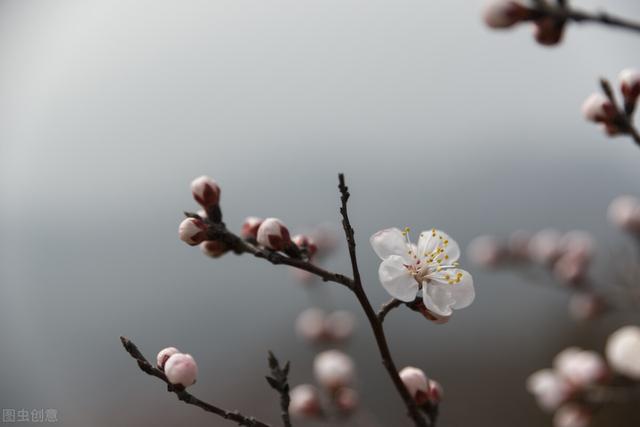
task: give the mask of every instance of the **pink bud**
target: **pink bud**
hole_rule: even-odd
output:
[[[628,68],[621,71],[619,75],[620,85],[621,91],[624,97],[626,102],[630,103],[634,103],[640,95],[640,70]]]
[[[207,209],[218,204],[220,197],[220,188],[214,180],[207,176],[202,176],[192,181],[191,186],[191,190],[194,198],[203,208]]]
[[[606,308],[605,303],[600,296],[590,293],[581,292],[572,295],[569,302],[569,312],[572,318],[578,321],[592,320],[598,317]]]
[[[197,365],[192,356],[188,354],[178,353],[171,355],[165,363],[164,368],[165,374],[170,383],[176,385],[180,385],[187,387],[195,383],[198,370]]]
[[[340,411],[344,413],[350,413],[354,411],[358,406],[359,398],[358,393],[354,390],[350,388],[341,388],[337,390],[334,396],[334,402]]]
[[[160,351],[157,356],[157,367],[162,370],[164,366],[169,357],[177,353],[180,353],[178,349],[174,347],[167,347]]]
[[[266,218],[261,224],[258,229],[257,238],[258,243],[263,246],[276,251],[280,251],[285,249],[291,245],[290,235],[288,230],[284,224],[279,219],[273,218]]]
[[[245,219],[242,225],[241,232],[241,236],[245,239],[256,239],[257,237],[258,230],[264,219],[254,216],[250,216]]]
[[[560,241],[561,237],[560,233],[552,229],[544,229],[534,234],[529,242],[528,249],[532,259],[541,264],[552,265],[557,259],[561,252]]]
[[[321,385],[330,390],[334,391],[342,387],[348,386],[354,380],[354,365],[352,359],[345,354],[337,350],[327,350],[317,355],[314,361],[314,373],[317,380]]]
[[[313,256],[317,251],[317,246],[310,237],[304,235],[298,234],[292,238],[293,243],[300,249],[306,249],[309,256]]]
[[[537,19],[534,23],[533,30],[534,28],[534,37],[539,44],[546,46],[552,46],[558,44],[562,38],[564,25],[555,18],[548,16]]]
[[[590,425],[592,418],[590,411],[585,407],[578,404],[573,403],[564,405],[559,409],[558,409],[553,418],[553,427],[587,427]]]
[[[526,386],[528,391],[534,395],[541,408],[547,411],[553,411],[569,399],[573,391],[571,387],[564,378],[557,374],[552,369],[543,369],[532,374],[527,380]]]
[[[633,233],[640,233],[640,200],[633,196],[617,196],[610,204],[607,213],[609,221],[620,229]]]
[[[640,327],[629,325],[621,328],[614,332],[609,338],[606,345],[606,353],[607,359],[613,370],[632,379],[640,380]]]
[[[576,388],[581,388],[593,385],[606,379],[609,372],[606,364],[603,358],[597,352],[582,350],[576,347],[570,347],[558,354],[554,360],[553,364],[557,373],[563,377]]]
[[[337,341],[342,341],[350,338],[353,333],[355,326],[355,320],[354,316],[350,311],[339,310],[331,313],[325,317],[324,324],[325,334],[330,338]]]
[[[203,253],[208,256],[213,258],[217,258],[225,254],[229,250],[226,244],[220,241],[216,240],[212,240],[210,241],[205,241],[200,244],[200,248]]]
[[[561,256],[553,265],[553,274],[558,280],[568,285],[577,285],[584,281],[588,274],[589,260],[575,253],[568,253]]]
[[[505,0],[494,0],[487,3],[484,8],[483,14],[483,18],[486,24],[492,28],[499,29],[511,27],[517,23],[526,19],[530,16],[531,12],[528,8],[515,1]]]
[[[182,221],[179,227],[179,236],[181,240],[188,244],[192,246],[198,245],[204,241],[206,237],[207,226],[201,219],[189,217]]]
[[[561,252],[579,258],[583,259],[586,261],[590,260],[594,254],[595,250],[595,241],[592,235],[588,232],[580,230],[575,230],[565,233],[561,238],[559,243]]]
[[[471,262],[482,267],[493,267],[499,264],[504,258],[505,253],[499,241],[494,236],[478,236],[469,243],[467,250],[467,254]]]
[[[321,412],[320,398],[318,390],[314,386],[306,384],[298,385],[291,389],[290,394],[290,400],[289,411],[292,416],[299,418],[311,418],[318,417]]]
[[[433,404],[438,404],[442,401],[443,395],[443,389],[441,385],[436,380],[429,379],[428,386],[429,384],[429,391],[428,393],[429,397],[429,401]]]
[[[616,109],[607,97],[599,93],[593,93],[583,103],[581,108],[583,116],[589,121],[598,122],[610,122],[616,115]]]
[[[322,340],[324,337],[325,330],[324,328],[325,314],[323,310],[316,308],[308,308],[301,313],[296,320],[295,327],[298,336],[308,341],[315,342]]]
[[[409,366],[402,369],[399,373],[400,378],[412,397],[418,405],[424,405],[429,399],[429,381],[423,370]]]

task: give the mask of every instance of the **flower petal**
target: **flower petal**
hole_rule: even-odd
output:
[[[448,269],[443,271],[437,276],[431,276],[431,283],[426,283],[423,287],[423,295],[425,306],[430,310],[438,314],[445,316],[451,315],[452,309],[461,309],[470,305],[475,300],[475,293],[472,276],[466,271],[459,269]],[[446,277],[456,277],[457,273],[461,273],[459,282],[451,284],[446,280]]]
[[[440,230],[432,229],[420,233],[418,244],[418,253],[420,257],[424,257],[426,254],[430,254],[438,248],[440,247],[444,249],[444,253],[447,257],[445,263],[448,264],[452,263],[458,260],[460,256],[460,249],[456,241],[451,238],[448,234]]]
[[[401,230],[397,228],[388,228],[380,231],[371,236],[370,243],[376,254],[383,260],[393,255],[401,256],[405,261],[409,261],[408,255],[409,247],[406,239]]]
[[[417,282],[409,272],[405,266],[405,260],[401,257],[397,255],[391,255],[380,264],[379,271],[379,279],[383,287],[390,295],[399,300],[406,302],[410,302],[415,299],[419,286]]]

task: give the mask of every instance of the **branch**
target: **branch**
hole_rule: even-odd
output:
[[[250,417],[245,416],[236,411],[228,411],[203,401],[190,394],[181,386],[171,384],[168,380],[163,371],[151,365],[148,361],[142,354],[134,343],[125,337],[119,337],[125,349],[136,361],[141,370],[149,375],[156,377],[165,382],[168,386],[168,391],[176,394],[178,399],[188,404],[196,406],[208,412],[212,413],[230,421],[232,421],[241,426],[250,427],[271,427],[270,425]]]
[[[613,16],[605,12],[591,13],[576,9],[566,6],[565,2],[558,2],[558,6],[553,6],[541,1],[536,1],[532,9],[538,16],[531,17],[534,19],[545,16],[553,17],[559,21],[572,21],[578,23],[592,22],[614,27],[640,32],[640,23],[628,20],[624,18]]]
[[[280,394],[280,400],[281,414],[284,427],[292,427],[289,411],[290,399],[289,391],[291,390],[288,381],[288,376],[290,365],[289,361],[281,368],[278,360],[272,352],[269,352],[268,362],[271,372],[271,376],[267,376],[266,379],[270,386]]]
[[[380,323],[383,323],[386,316],[389,312],[403,304],[403,302],[397,299],[394,298],[389,301],[381,306],[381,307],[377,314],[378,319]]]
[[[609,81],[605,78],[601,78],[600,83],[602,90],[616,110],[616,118],[614,124],[620,129],[622,133],[627,134],[632,137],[635,143],[640,146],[640,134],[634,126],[631,117],[631,113],[627,113],[625,109],[620,108],[617,102]]]

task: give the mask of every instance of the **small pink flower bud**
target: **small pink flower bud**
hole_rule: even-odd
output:
[[[323,310],[316,308],[308,308],[299,315],[295,322],[295,328],[298,336],[303,339],[308,341],[315,342],[319,341],[325,338],[325,331],[324,327],[325,317],[325,313]]]
[[[422,405],[429,401],[429,381],[423,370],[409,366],[402,369],[399,373],[400,378],[411,395],[418,405]]]
[[[561,237],[560,233],[552,229],[544,229],[534,234],[529,242],[528,249],[532,259],[540,264],[547,265],[552,265],[558,258],[561,252],[560,241]]]
[[[429,384],[429,391],[428,393],[429,397],[429,401],[433,404],[438,404],[442,401],[443,395],[443,389],[439,382],[435,381],[436,380],[429,379],[428,386]]]
[[[610,222],[619,228],[628,232],[635,233],[640,233],[640,200],[633,196],[626,195],[617,197],[610,203],[607,215]]]
[[[515,1],[505,0],[492,0],[485,5],[483,13],[483,18],[487,26],[496,29],[501,29],[510,27],[521,21],[527,19],[531,13],[530,9]]]
[[[551,412],[557,409],[558,407],[569,399],[573,391],[571,387],[564,378],[557,374],[552,369],[544,369],[534,373],[527,379],[526,386],[528,391],[534,395],[540,407],[544,410]]]
[[[562,38],[564,25],[555,18],[548,16],[537,19],[534,23],[533,27],[534,31],[534,37],[539,44],[546,46],[552,46],[558,44]]]
[[[285,249],[291,245],[291,241],[289,232],[285,225],[278,219],[274,218],[267,218],[259,226],[257,234],[257,240],[260,245],[276,251],[280,251]]]
[[[352,359],[348,356],[340,351],[336,350],[327,350],[317,355],[314,361],[314,374],[318,382],[324,387],[330,390],[334,391],[342,387],[348,386],[354,380],[354,365]]]
[[[319,392],[314,386],[306,384],[302,384],[291,389],[290,394],[290,400],[289,411],[292,416],[298,418],[313,418],[318,417],[321,413],[321,408]]]
[[[603,313],[606,308],[604,300],[599,296],[591,293],[585,293],[581,292],[572,295],[569,302],[569,312],[572,318],[578,321],[582,321],[591,320],[596,318]]]
[[[471,262],[482,267],[494,267],[500,263],[504,258],[505,252],[500,243],[494,236],[478,236],[470,242],[467,248],[467,254]]]
[[[616,115],[616,110],[614,106],[608,98],[600,93],[593,93],[583,103],[581,108],[583,116],[589,121],[598,122],[610,122]]]
[[[178,349],[174,347],[167,347],[160,351],[157,356],[157,367],[162,370],[164,366],[169,357],[177,353],[180,353]]]
[[[619,329],[612,334],[607,341],[606,348],[606,356],[609,363],[613,370],[634,380],[640,380],[640,327],[636,326],[626,326]]]
[[[257,237],[258,230],[264,219],[254,216],[250,216],[245,219],[242,225],[241,232],[241,236],[245,239],[251,239],[255,240]]]
[[[572,403],[564,405],[555,412],[553,419],[553,427],[588,427],[592,420],[591,412],[585,407],[581,405]]]
[[[220,197],[220,188],[214,180],[207,176],[202,176],[192,181],[191,185],[191,189],[194,199],[205,209],[207,209],[218,204]]]
[[[336,405],[340,411],[347,414],[353,412],[357,407],[359,402],[359,398],[358,393],[354,390],[350,388],[341,388],[337,390],[334,396],[334,401]]]
[[[621,91],[625,99],[625,102],[633,104],[637,99],[640,94],[640,70],[628,68],[621,71],[619,75],[620,85]]]
[[[563,283],[569,285],[577,285],[584,281],[588,274],[589,260],[584,258],[579,255],[572,253],[568,253],[561,256],[553,265],[553,273],[556,278]]]
[[[566,233],[562,237],[559,243],[560,245],[560,250],[564,253],[587,261],[591,259],[595,251],[595,241],[592,235],[588,232],[580,230],[574,230]]]
[[[324,318],[324,326],[325,334],[330,338],[337,341],[344,341],[352,336],[355,326],[355,320],[354,316],[350,311],[339,310],[331,313]]]
[[[188,354],[177,353],[170,356],[164,365],[164,371],[167,378],[171,384],[187,387],[195,383],[198,370],[197,365],[192,356]]]
[[[553,365],[557,373],[566,379],[572,385],[577,388],[583,388],[600,382],[607,378],[609,373],[607,365],[601,356],[595,352],[582,350],[576,347],[570,347],[558,354],[554,360]]]
[[[192,246],[198,245],[204,241],[206,237],[207,226],[201,219],[189,217],[182,221],[179,227],[179,236],[181,240],[188,244]]]
[[[220,241],[216,240],[212,240],[210,241],[205,241],[200,244],[200,248],[203,253],[208,256],[213,258],[217,258],[225,254],[229,250],[226,244]]]
[[[317,246],[313,240],[309,237],[304,235],[298,234],[292,238],[293,243],[300,249],[306,249],[309,256],[313,256],[317,251]]]

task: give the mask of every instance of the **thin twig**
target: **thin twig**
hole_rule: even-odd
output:
[[[403,302],[397,299],[394,298],[382,305],[380,309],[377,314],[377,316],[380,322],[383,323],[387,314],[394,309],[402,305],[404,303]]]
[[[178,399],[188,404],[196,406],[206,411],[217,415],[227,420],[232,421],[241,426],[250,427],[271,427],[270,425],[251,417],[243,415],[237,411],[228,411],[206,402],[199,399],[187,392],[183,387],[174,385],[169,382],[164,372],[150,364],[132,341],[125,337],[119,337],[125,349],[136,361],[141,370],[149,375],[156,377],[165,382],[168,386],[168,391],[176,394]]]
[[[600,82],[602,90],[616,110],[615,124],[622,132],[631,136],[635,143],[640,146],[640,134],[633,124],[631,114],[627,114],[618,104],[610,83],[607,79],[601,77]]]
[[[290,362],[286,362],[284,367],[281,367],[279,361],[270,350],[268,358],[268,362],[272,376],[267,376],[266,379],[270,386],[279,393],[280,397],[281,416],[282,418],[284,427],[292,427],[289,411],[290,399],[290,387],[288,381],[288,375],[290,366]]]
[[[640,32],[640,23],[620,17],[614,16],[604,12],[591,13],[569,7],[560,3],[556,6],[540,1],[535,1],[532,10],[539,16],[533,16],[532,19],[538,18],[542,16],[549,16],[561,21],[572,21],[578,23],[592,22],[614,27]]]

